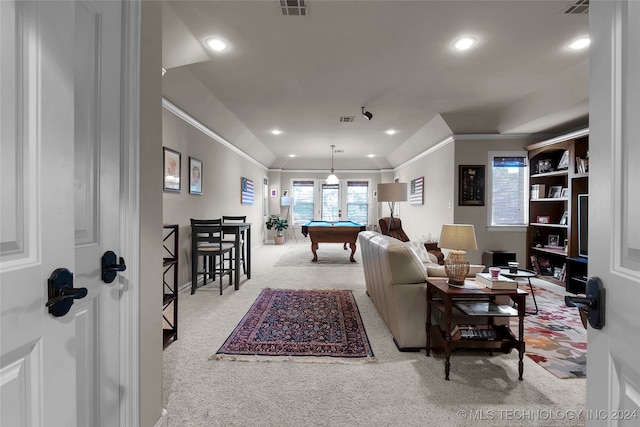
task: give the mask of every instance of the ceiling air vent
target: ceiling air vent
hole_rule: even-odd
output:
[[[340,116],[339,118],[339,122],[342,123],[349,123],[354,122],[355,118],[355,116]]]
[[[283,15],[286,16],[307,16],[307,0],[279,0],[279,6]]]
[[[566,14],[588,14],[589,10],[589,0],[577,0],[568,7],[564,12]]]

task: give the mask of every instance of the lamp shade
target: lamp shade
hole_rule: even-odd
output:
[[[377,185],[377,196],[379,202],[392,202],[407,201],[407,183],[381,183]]]
[[[442,226],[442,228],[438,247],[455,250],[473,250],[477,249],[477,245],[474,227],[473,225],[465,224],[446,224]]]

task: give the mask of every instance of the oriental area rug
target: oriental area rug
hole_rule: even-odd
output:
[[[560,294],[538,286],[533,285],[539,312],[535,314],[527,314],[524,321],[526,350],[525,355],[559,378],[571,378],[586,377],[587,331],[583,326],[577,307],[567,307],[564,302],[564,296]],[[534,309],[530,295],[527,299],[527,311]],[[516,323],[512,326],[512,330],[517,331],[517,319],[512,317],[511,321]],[[520,288],[528,290],[528,286]]]
[[[351,291],[345,290],[302,290],[264,289],[243,318],[212,359],[253,360],[280,360],[328,363],[368,362],[374,361],[374,356],[355,300]]]

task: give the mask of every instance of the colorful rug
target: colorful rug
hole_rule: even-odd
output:
[[[567,307],[564,303],[564,296],[541,287],[533,285],[539,312],[535,314],[527,314],[524,321],[526,349],[525,355],[559,378],[567,378],[586,377],[587,332],[582,323],[577,308]],[[530,296],[527,299],[527,310],[533,310],[533,303]],[[517,318],[512,318],[512,330],[517,331]],[[520,288],[529,291],[528,287],[521,284]]]
[[[356,302],[351,291],[343,290],[300,290],[264,289],[253,304],[251,308],[212,359],[257,360],[285,360],[327,362],[373,361],[373,355]]]

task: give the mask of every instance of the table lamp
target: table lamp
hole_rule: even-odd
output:
[[[407,200],[407,183],[393,182],[395,183],[381,183],[377,185],[377,197],[379,202],[388,202],[389,204],[391,221],[393,221],[393,215],[396,202],[405,201]]]
[[[445,248],[450,250],[445,262],[445,270],[449,279],[448,284],[456,286],[463,286],[465,278],[469,271],[469,262],[466,255],[466,250],[473,250],[477,249],[477,244],[473,225],[465,224],[446,224],[442,226],[439,244],[439,248]]]

